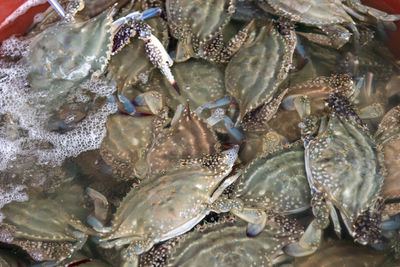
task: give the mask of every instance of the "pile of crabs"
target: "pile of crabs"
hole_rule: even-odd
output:
[[[383,45],[388,31],[393,30],[400,15],[391,15],[364,5],[358,0],[123,0],[119,1],[67,0],[58,2],[64,11],[59,16],[51,7],[20,41],[27,44],[25,53],[0,54],[0,62],[4,69],[15,64],[27,69],[23,91],[29,101],[12,107],[17,110],[26,104],[40,122],[29,126],[22,111],[16,117],[11,108],[0,115],[0,136],[5,143],[21,139],[14,156],[2,166],[0,191],[7,200],[0,210],[0,266],[9,266],[185,266],[333,266],[339,257],[346,266],[392,266],[400,256],[400,64]],[[90,132],[91,126],[105,130],[99,144],[85,145],[75,138],[80,133]],[[26,199],[18,200],[4,194],[15,183],[21,184],[20,191],[26,193]],[[114,110],[104,121],[91,119],[94,113],[106,106]],[[59,148],[71,145],[71,150],[84,146],[78,153],[54,153]],[[51,133],[54,138],[44,138],[44,133]],[[0,80],[8,76],[0,73]]]

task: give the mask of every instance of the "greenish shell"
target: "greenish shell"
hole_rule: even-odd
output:
[[[248,206],[268,209],[279,213],[292,214],[309,208],[311,196],[306,174],[304,160],[304,149],[301,143],[298,142],[285,148],[278,149],[265,156],[259,157],[252,161],[246,168],[243,175],[240,178],[235,193],[235,197],[239,198]]]
[[[87,228],[78,220],[64,210],[55,200],[39,198],[36,196],[30,196],[30,200],[26,202],[13,202],[3,207],[1,212],[6,216],[0,224],[0,234],[2,242],[13,244],[22,247],[31,257],[37,261],[47,261],[51,260],[59,262],[71,256],[71,254],[85,242],[87,238],[87,233],[91,231]]]
[[[279,15],[288,17],[294,21],[302,23],[309,25],[326,25],[346,23],[347,22],[354,23],[352,19],[346,12],[342,6],[342,1],[338,0],[276,0],[263,0],[266,2],[260,6],[265,8],[265,4],[269,7],[273,9],[275,13]]]
[[[27,59],[30,69],[27,77],[30,84],[35,90],[46,92],[47,98],[54,99],[63,99],[68,92],[74,87],[93,76],[98,77],[104,70],[108,62],[111,55],[112,41],[111,27],[113,11],[112,9],[88,21],[68,24],[60,24],[50,28],[41,33],[32,41]]]
[[[173,124],[170,128],[164,129],[158,134],[156,135],[146,156],[146,161],[149,169],[147,175],[151,176],[165,171],[177,167],[182,159],[194,159],[202,157],[204,155],[216,153],[219,145],[219,143],[213,131],[206,122],[201,119],[198,115],[189,109],[185,107],[177,122]]]
[[[311,185],[321,191],[326,193],[329,199],[340,210],[342,214],[353,222],[356,218],[372,204],[379,195],[384,179],[381,166],[381,156],[377,150],[377,146],[374,140],[365,130],[336,114],[332,114],[326,126],[311,143],[306,151],[306,167]]]
[[[229,21],[234,10],[236,1],[232,0],[214,0],[210,1],[206,0],[195,1],[189,0],[167,0],[166,3],[167,16],[172,35],[179,40],[184,41],[188,37],[192,37],[202,41],[210,40],[216,33],[221,32],[223,28]]]
[[[278,232],[273,229],[266,229],[256,237],[250,238],[246,236],[245,230],[246,224],[242,222],[227,221],[209,225],[205,225],[204,229],[198,229],[182,237],[183,240],[178,241],[178,245],[172,249],[174,250],[168,258],[166,266],[172,267],[177,266],[269,266],[273,264],[282,247],[290,242],[288,237],[283,236],[279,236]]]
[[[120,178],[126,180],[133,179],[146,171],[141,169],[140,164],[136,165],[140,160],[144,160],[145,155],[148,147],[152,141],[153,126],[154,116],[135,117],[116,114],[109,117],[106,123],[107,133],[106,137],[104,138],[100,148],[101,155],[104,160]]]
[[[177,94],[175,89],[169,83],[165,82],[164,90],[167,96],[167,102],[166,104],[175,109],[178,104],[186,105],[189,100],[190,108],[194,110],[205,103],[218,100],[226,95],[225,89],[223,69],[204,60],[198,59],[192,59],[185,62],[176,63],[172,68],[172,72],[175,78],[177,83],[181,88],[181,95]]]
[[[234,97],[239,103],[241,118],[249,111],[255,108],[261,104],[270,100],[276,92],[280,83],[287,77],[286,67],[289,59],[290,50],[284,38],[279,34],[275,28],[271,25],[262,27],[254,40],[245,44],[232,58],[225,71],[225,83],[228,93]]]
[[[106,232],[107,233],[100,241],[100,246],[109,247],[114,245],[116,240],[119,241],[119,245],[128,244],[133,240],[145,240],[147,243],[145,250],[149,249],[156,243],[171,238],[188,231],[206,216],[210,212],[211,197],[219,187],[221,183],[230,172],[233,164],[237,157],[237,150],[231,150],[228,154],[217,154],[206,156],[203,160],[195,161],[188,167],[181,167],[170,171],[164,174],[159,174],[145,180],[141,183],[139,188],[132,189],[122,201],[114,216],[111,226]]]
[[[400,157],[400,106],[396,106],[389,111],[384,117],[378,127],[378,129],[375,135],[378,139],[382,148],[384,156],[384,164],[386,169],[386,173],[385,180],[382,191],[382,195],[386,198],[398,198],[400,195],[400,185],[399,181],[400,173],[400,163],[399,165]]]

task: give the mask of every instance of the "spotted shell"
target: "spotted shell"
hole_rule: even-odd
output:
[[[220,184],[230,172],[233,164],[237,157],[237,149],[231,150],[226,154],[217,154],[205,156],[202,161],[192,161],[193,164],[187,167],[180,167],[163,174],[159,174],[147,179],[137,188],[132,189],[122,201],[115,214],[110,228],[107,235],[102,238],[100,245],[107,245],[107,242],[112,242],[117,239],[121,239],[121,244],[125,244],[131,242],[124,237],[137,237],[141,239],[148,238],[150,248],[153,244],[179,235],[191,229],[208,214],[209,210],[210,199],[212,195],[220,185]]]
[[[103,159],[112,169],[115,174],[121,179],[126,180],[139,176],[141,173],[145,173],[145,170],[141,170],[138,163],[141,159],[144,161],[146,151],[152,140],[153,125],[154,117],[152,116],[136,117],[116,114],[109,117],[106,124],[107,133],[100,147],[100,152]]]
[[[113,9],[111,9],[88,21],[68,24],[61,24],[49,28],[34,38],[30,46],[29,53],[27,59],[30,69],[27,77],[31,87],[37,90],[46,90],[48,98],[62,98],[74,87],[93,76],[99,76],[104,70],[108,62],[111,55],[112,39],[111,28]]]
[[[309,25],[326,25],[346,23],[347,22],[354,23],[351,17],[346,12],[342,5],[342,1],[338,0],[308,0],[304,1],[294,0],[262,0],[260,6],[268,11],[272,10],[278,15],[287,17],[294,21]]]
[[[182,89],[180,95],[177,94],[175,89],[167,82],[165,82],[164,90],[166,91],[166,95],[169,96],[166,104],[173,108],[180,104],[186,105],[188,100],[191,108],[194,109],[206,103],[217,100],[225,96],[225,89],[223,69],[220,67],[201,59],[192,59],[187,61],[174,64],[172,71],[177,82]]]
[[[310,207],[310,189],[307,179],[304,162],[304,149],[301,143],[297,142],[295,144],[282,148],[276,150],[264,156],[259,157],[249,163],[239,181],[235,193],[235,197],[239,198],[244,202],[246,206],[259,207],[272,210],[276,212],[288,214],[299,212]]]
[[[146,156],[146,161],[148,165],[149,171],[147,174],[151,176],[158,173],[164,172],[169,169],[175,168],[182,159],[193,159],[198,158],[204,155],[216,153],[219,144],[218,140],[208,124],[187,107],[184,109],[177,122],[169,127],[171,128],[164,129],[162,133],[156,135]]]
[[[384,164],[386,168],[386,175],[384,185],[382,191],[383,196],[387,198],[398,198],[400,195],[400,185],[399,181],[400,173],[400,163],[399,165],[400,157],[400,130],[399,132],[400,124],[400,106],[396,106],[389,111],[384,117],[379,125],[378,129],[375,135],[378,139],[382,148],[384,155]]]
[[[276,258],[281,252],[281,248],[290,242],[288,237],[283,235],[279,236],[279,230],[275,229],[266,229],[256,237],[252,238],[247,237],[245,231],[246,224],[242,222],[237,222],[233,221],[224,221],[213,224],[208,224],[184,236],[178,241],[178,245],[173,248],[165,266],[261,266],[269,266],[273,264]]]
[[[26,250],[31,257],[37,261],[48,261],[50,260],[61,261],[71,256],[74,251],[76,244],[86,241],[87,236],[87,232],[91,232],[81,222],[70,215],[55,201],[50,199],[44,199],[30,195],[30,199],[26,202],[13,202],[3,207],[1,212],[5,215],[5,219],[0,224],[0,231],[1,241],[19,246]]]
[[[192,37],[200,41],[206,41],[211,39],[216,33],[221,32],[224,26],[228,23],[235,8],[235,1],[229,0],[216,0],[210,1],[202,0],[198,1],[184,0],[167,0],[166,3],[167,16],[172,35],[179,40],[185,41],[185,38]]]
[[[381,155],[377,150],[377,146],[373,138],[364,129],[340,115],[333,113],[328,121],[317,136],[310,144],[306,151],[305,159],[307,172],[312,186],[327,194],[328,199],[332,201],[335,206],[338,207],[342,214],[352,222],[363,212],[369,208],[379,195],[384,179],[383,173]]]
[[[232,58],[225,71],[225,83],[228,93],[234,97],[239,103],[241,118],[249,111],[255,108],[261,104],[270,100],[278,89],[278,85],[286,78],[287,74],[286,70],[291,52],[284,38],[279,34],[275,28],[271,25],[262,27],[255,39],[245,44]]]

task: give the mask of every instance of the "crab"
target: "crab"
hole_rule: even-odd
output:
[[[225,73],[225,85],[229,96],[206,103],[196,109],[196,113],[200,114],[205,110],[212,110],[213,112],[207,120],[211,126],[223,121],[225,126],[229,133],[237,141],[242,142],[244,138],[241,128],[246,132],[265,132],[268,128],[267,122],[271,119],[276,112],[282,100],[287,92],[287,90],[279,91],[278,87],[286,77],[291,67],[293,52],[297,41],[293,35],[293,30],[290,25],[283,22],[271,23],[266,26],[258,27],[252,34],[254,38],[250,38],[246,44],[234,55],[228,64]],[[232,114],[227,114],[223,108],[232,106],[232,104],[237,104],[239,111],[236,117],[237,108]],[[242,70],[252,68],[251,76],[247,74],[250,73]],[[261,60],[264,57],[269,58],[269,61]],[[231,120],[236,116],[235,123]],[[260,57],[261,52],[264,56]]]
[[[238,147],[236,146],[228,150],[199,158],[183,160],[180,167],[162,174],[156,175],[146,180],[137,188],[131,190],[121,203],[114,216],[111,226],[104,228],[93,216],[88,221],[102,236],[97,243],[102,247],[107,248],[128,246],[122,250],[121,255],[126,264],[130,266],[136,266],[138,261],[137,256],[149,250],[155,244],[187,232],[206,216],[210,211],[214,209],[213,204],[223,191],[227,187],[237,179],[239,172],[228,176],[237,157]]]
[[[136,177],[143,178],[146,173],[146,164],[145,159],[148,148],[152,142],[154,129],[155,125],[161,121],[165,120],[166,112],[164,108],[162,98],[160,94],[154,91],[150,91],[145,93],[136,95],[131,102],[124,94],[117,95],[118,97],[114,97],[112,101],[118,101],[121,106],[118,111],[119,114],[114,114],[108,118],[106,124],[107,134],[103,140],[100,149],[100,154],[106,164],[110,166],[114,174],[116,174],[120,180],[130,180]]]
[[[180,97],[176,92],[173,87],[165,82],[161,86],[160,90],[165,93],[167,99],[166,103],[169,107],[174,108],[180,104],[187,105],[188,101],[190,106],[194,110],[205,103],[223,98],[226,94],[224,79],[224,69],[203,59],[191,59],[184,62],[177,62],[172,69],[172,71],[177,82],[182,88]],[[155,72],[152,78],[157,80],[159,75]]]
[[[185,107],[179,104],[172,119],[169,119],[160,94],[150,91],[134,97],[133,101],[129,101],[123,94],[119,95],[119,100],[123,105],[118,114],[111,116],[106,123],[107,135],[101,145],[101,155],[105,161],[122,180],[131,179],[135,177],[141,179],[152,176],[157,173],[161,173],[176,166],[182,158],[197,158],[207,154],[212,154],[219,150],[220,145],[214,132],[204,120],[191,110],[188,103]],[[125,131],[136,134],[124,135]]]
[[[288,88],[288,92],[282,102],[283,107],[288,110],[295,110],[295,99],[302,96],[307,96],[310,102],[311,106],[311,111],[316,114],[321,111],[325,109],[325,101],[331,93],[339,93],[344,96],[350,99],[354,98],[356,94],[358,94],[359,87],[348,74],[334,74],[329,76],[320,76]]]
[[[1,242],[17,245],[26,251],[35,261],[46,262],[46,266],[51,266],[61,264],[64,260],[69,258],[73,253],[81,248],[86,241],[89,234],[96,235],[97,233],[89,228],[69,214],[54,200],[41,198],[31,194],[30,199],[26,202],[13,202],[3,207],[1,212],[6,216],[0,224]]]
[[[297,224],[296,220],[284,217],[287,215],[300,213],[310,207],[310,191],[307,180],[304,164],[304,149],[299,141],[292,145],[287,145],[276,149],[262,156],[256,158],[247,165],[234,188],[232,196],[219,198],[217,206],[220,208],[220,212],[225,212],[229,211],[249,224],[247,230],[247,236],[256,236],[261,233],[266,226],[272,223],[282,223],[288,232],[297,233],[302,232],[302,228]]]
[[[146,162],[148,167],[147,176],[151,176],[157,173],[165,172],[178,164],[181,159],[199,158],[204,155],[210,154],[214,154],[219,150],[221,146],[214,132],[206,122],[190,109],[189,104],[185,107],[179,105],[172,120],[169,128],[163,128],[154,130],[153,140],[146,155]]]
[[[380,230],[379,226],[383,205],[383,200],[380,193],[384,181],[382,156],[377,148],[377,144],[352,108],[350,103],[343,95],[333,93],[328,97],[327,102],[332,111],[329,117],[323,117],[319,127],[318,134],[314,137],[317,119],[310,115],[310,104],[308,99],[303,97],[298,99],[298,111],[303,121],[302,132],[305,150],[305,162],[307,177],[311,190],[312,198],[311,202],[315,218],[310,224],[299,242],[291,244],[284,249],[287,254],[300,256],[311,254],[317,249],[322,237],[322,230],[329,225],[329,216],[333,221],[335,232],[340,236],[341,230],[338,215],[335,208],[338,209],[348,231],[355,241],[364,245],[379,242],[380,238]]]
[[[309,0],[305,1],[293,0],[277,1],[279,0],[259,0],[260,6],[267,11],[277,15],[286,17],[296,22],[319,28],[321,32],[329,37],[316,33],[305,33],[304,35],[313,41],[326,45],[331,45],[334,47],[339,48],[349,41],[351,34],[343,25],[350,28],[354,37],[356,49],[358,49],[360,34],[352,17],[364,22],[380,22],[388,24],[388,26],[393,28],[392,22],[400,19],[400,15],[391,15],[373,8],[361,4],[360,0],[325,0],[321,1],[317,0]],[[329,35],[333,37],[331,39]]]
[[[387,112],[380,123],[374,136],[380,144],[380,148],[383,152],[384,156],[384,164],[386,168],[386,176],[382,191],[382,195],[390,202],[385,205],[385,214],[390,215],[395,215],[400,212],[399,205],[396,200],[400,195],[400,189],[398,184],[400,152],[398,148],[400,137],[399,127],[400,117],[400,106],[396,106]]]
[[[129,95],[126,91],[133,85],[142,84],[146,84],[150,81],[149,77],[151,73],[158,73],[161,81],[167,83],[169,87],[172,87],[174,91],[176,90],[165,78],[159,70],[152,72],[156,67],[148,58],[146,51],[146,43],[138,38],[129,38],[127,44],[120,48],[117,52],[113,54],[107,67],[112,73],[112,77],[117,83],[118,89],[118,93],[123,93],[128,97]],[[155,17],[145,21],[152,29],[152,34],[158,38],[164,47],[168,47],[169,41],[167,22],[160,17]],[[125,9],[118,15],[122,17],[137,9],[135,6],[129,9]]]
[[[326,267],[338,265],[343,266],[378,266],[396,264],[391,260],[385,263],[388,259],[381,253],[371,248],[365,247],[357,247],[347,240],[338,240],[330,239],[325,241],[319,250],[314,254],[307,257],[295,258],[294,265],[300,267],[317,266]],[[332,259],[339,259],[337,261]]]
[[[68,93],[76,91],[83,82],[95,79],[102,75],[112,54],[118,52],[129,40],[132,35],[137,34],[139,38],[145,42],[145,48],[151,62],[161,69],[173,86],[179,91],[169,68],[173,62],[158,39],[151,32],[151,28],[141,20],[161,14],[159,8],[146,10],[142,13],[136,11],[114,21],[113,16],[116,10],[110,9],[87,21],[80,22],[64,20],[35,36],[30,45],[30,49],[26,61],[30,68],[27,79],[33,91],[40,92],[44,95],[40,101],[46,104],[47,108],[52,107],[56,109]]]
[[[281,249],[297,237],[286,232],[284,228],[277,225],[270,225],[261,233],[257,237],[251,238],[247,237],[243,230],[245,223],[231,216],[229,219],[224,218],[215,223],[207,223],[202,226],[199,226],[193,231],[164,244],[159,248],[149,252],[141,262],[146,266],[153,266],[157,263],[163,266],[204,266],[205,263],[208,266],[271,266],[280,262],[283,253]]]
[[[166,3],[167,16],[172,36],[179,40],[177,47],[175,60],[178,62],[183,61],[195,56],[203,58],[212,61],[222,63],[228,62],[231,56],[236,53],[245,42],[247,38],[249,29],[253,26],[251,22],[230,39],[226,46],[223,41],[223,29],[228,23],[235,10],[236,1],[231,0],[213,1],[168,0]]]
[[[271,101],[273,95],[277,93],[278,87],[286,77],[291,67],[292,60],[292,56],[296,43],[294,38],[290,35],[291,31],[282,30],[283,34],[279,34],[279,23],[276,28],[271,22],[269,25],[259,28],[257,32],[257,36],[243,46],[235,56],[230,61],[225,71],[225,83],[228,93],[236,99],[239,104],[240,115],[238,121],[243,121],[245,114],[263,104]]]

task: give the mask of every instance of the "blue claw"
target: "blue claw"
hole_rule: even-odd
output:
[[[398,230],[400,227],[400,226],[399,222],[398,222],[391,220],[390,221],[386,221],[381,223],[380,226],[381,229],[385,231]]]
[[[232,121],[229,117],[224,117],[224,121],[225,125],[226,128],[229,132],[237,141],[241,142],[243,139],[244,138],[242,133],[239,129],[234,127],[234,125]]]
[[[96,218],[93,216],[88,216],[87,221],[87,223],[95,229],[102,228],[104,227],[102,223]]]
[[[221,107],[227,105],[229,105],[232,101],[231,97],[227,96],[218,100],[204,104],[205,105],[200,106],[195,110],[196,114],[200,114],[204,109],[211,109]]]
[[[119,101],[123,104],[124,110],[126,113],[133,116],[135,113],[136,115],[136,110],[134,106],[123,94],[119,94],[118,97]]]
[[[152,8],[150,9],[144,10],[142,13],[142,15],[140,19],[144,20],[155,17],[160,16],[162,14],[162,10],[159,8]]]

